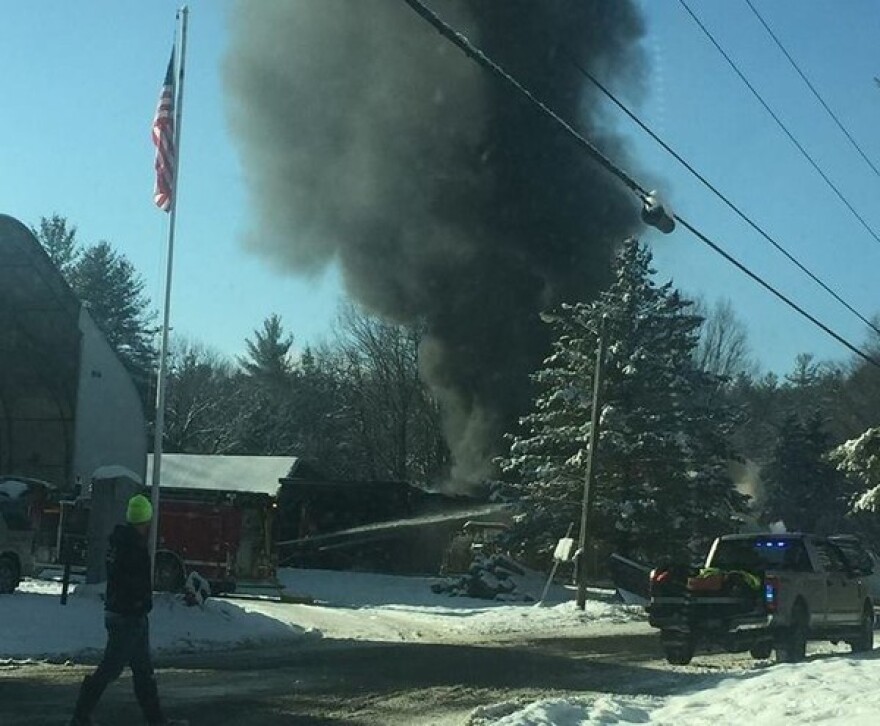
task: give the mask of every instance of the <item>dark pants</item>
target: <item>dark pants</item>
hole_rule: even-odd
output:
[[[102,661],[94,673],[84,679],[76,706],[75,718],[86,723],[106,687],[119,677],[125,667],[130,666],[133,677],[135,695],[149,724],[160,724],[164,722],[160,706],[149,646],[149,624],[146,616],[125,616],[109,612],[105,616],[105,625],[108,632],[108,640]]]

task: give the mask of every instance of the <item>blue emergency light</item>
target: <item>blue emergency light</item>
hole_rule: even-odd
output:
[[[788,546],[788,541],[784,540],[777,540],[773,541],[769,540],[757,540],[754,546],[761,548],[761,547],[766,548],[784,548]]]

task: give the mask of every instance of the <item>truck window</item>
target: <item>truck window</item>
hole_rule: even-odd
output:
[[[709,566],[727,570],[763,571],[770,570],[800,572],[811,571],[810,561],[802,540],[794,539],[751,538],[745,539],[720,540],[717,545]]]
[[[844,560],[838,549],[833,545],[827,542],[817,541],[815,547],[818,557],[818,563],[823,570],[827,572],[846,572],[848,569]]]
[[[854,570],[858,570],[861,574],[866,575],[872,574],[874,570],[873,560],[868,552],[859,541],[847,539],[839,539],[834,538],[833,543],[834,547],[840,552],[845,560]]]

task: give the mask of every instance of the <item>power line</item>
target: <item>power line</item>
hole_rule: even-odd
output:
[[[685,0],[678,1],[747,87],[792,143],[822,178],[829,187],[878,244],[880,244],[880,237],[847,199],[840,190],[797,139],[748,79],[708,29],[691,9]]]
[[[609,159],[594,145],[502,68],[471,43],[465,36],[450,26],[419,0],[403,0],[409,7],[470,58],[492,73],[555,122],[561,129],[575,140],[594,160],[624,183],[644,204],[649,195],[644,186]],[[677,214],[673,217],[698,239],[785,304],[867,363],[880,368],[880,362],[860,349],[841,335],[820,321],[705,235]]]
[[[880,368],[880,362],[851,343],[831,328],[823,323],[742,263],[735,258],[688,222],[676,214],[675,219],[695,236],[742,272],[759,284],[776,297],[858,356],[867,362]]]
[[[761,14],[759,12],[751,0],[745,0],[746,3],[807,86],[816,98],[859,154],[879,178],[880,172],[836,114],[829,106],[814,85],[806,75]]]
[[[586,150],[597,163],[619,179],[644,202],[649,193],[626,172],[601,153],[601,151],[506,71],[476,47],[463,35],[450,26],[419,0],[403,0],[407,5],[470,58],[494,74],[519,94],[551,118],[582,147]]]
[[[583,66],[568,48],[562,46],[562,50],[574,67],[604,95],[707,188],[736,214],[805,274],[861,321],[880,336],[880,328],[861,313],[801,262],[780,243],[755,222],[710,181],[658,135],[591,73]]]

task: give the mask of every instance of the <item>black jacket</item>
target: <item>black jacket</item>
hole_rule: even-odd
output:
[[[145,538],[131,525],[117,525],[109,538],[109,545],[107,553],[107,585],[105,607],[107,611],[122,615],[143,616],[152,610],[152,588],[150,558]]]

